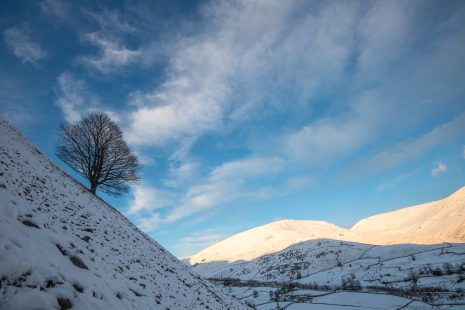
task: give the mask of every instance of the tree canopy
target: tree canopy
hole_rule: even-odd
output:
[[[137,156],[131,152],[123,137],[121,130],[108,114],[100,113],[91,113],[82,117],[80,120],[67,125],[60,126],[59,135],[59,140],[56,149],[56,155],[71,168],[85,178],[90,181],[90,191],[96,195],[97,188],[110,195],[118,196],[129,190],[129,183],[137,182],[139,179],[138,173],[139,167],[139,162]]]

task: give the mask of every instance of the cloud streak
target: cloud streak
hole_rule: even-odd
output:
[[[358,172],[371,173],[385,170],[405,162],[414,158],[417,158],[426,152],[441,145],[449,143],[463,136],[465,129],[465,113],[463,113],[448,122],[438,126],[422,136],[414,140],[401,143],[388,150],[375,155],[357,167]]]
[[[84,80],[78,79],[69,73],[65,72],[60,75],[57,80],[58,84],[55,92],[57,97],[56,101],[56,105],[61,108],[64,115],[65,120],[70,123],[79,120],[82,114],[96,110],[100,104],[99,99],[90,92],[87,85]]]
[[[137,102],[145,102],[130,116],[129,137],[133,143],[163,145],[189,137],[197,137],[206,133],[255,118],[260,107],[267,105],[278,111],[282,109],[279,98],[273,95],[281,90],[291,91],[300,97],[297,104],[305,102],[323,88],[334,85],[334,79],[338,80],[350,55],[351,29],[356,22],[356,9],[341,3],[332,3],[324,6],[317,15],[309,14],[289,23],[300,8],[293,3],[277,1],[269,3],[237,1],[237,3],[223,2],[210,5],[204,8],[206,22],[209,26],[205,33],[181,40],[177,43],[169,62],[167,81],[151,92],[139,94]],[[335,14],[340,23],[333,23]],[[269,89],[275,89],[270,95]]]
[[[123,44],[119,39],[99,32],[92,32],[84,35],[83,41],[96,46],[100,51],[99,55],[89,56],[83,56],[79,58],[79,61],[88,66],[96,69],[103,73],[108,73],[128,65],[136,62],[141,57],[141,51],[137,50],[138,49],[133,50],[126,47]]]
[[[18,27],[7,28],[3,33],[4,41],[11,52],[16,56],[21,59],[23,63],[28,63],[35,64],[39,60],[45,57],[47,53],[40,45],[32,41],[28,32]]]
[[[431,173],[433,177],[436,177],[440,175],[438,174],[446,173],[448,170],[447,165],[445,163],[439,162],[435,168],[433,168]]]
[[[145,215],[137,214],[137,221],[144,230],[149,231],[153,231],[163,224],[172,223],[185,218],[214,208],[223,205],[240,198],[247,197],[251,197],[260,198],[261,189],[249,182],[268,176],[272,176],[283,170],[285,166],[285,162],[281,159],[273,157],[250,157],[243,159],[228,162],[216,167],[210,172],[208,176],[188,188],[183,195],[174,202],[175,207],[169,209],[169,211],[163,216],[158,212],[152,212],[149,216]],[[163,197],[160,201],[155,201],[155,189],[144,188],[139,194],[139,200],[143,202],[137,205],[133,204],[130,210],[130,214],[135,214],[144,209],[154,211],[160,203],[165,206]],[[152,208],[149,201],[153,202]],[[135,201],[138,199],[136,195]]]

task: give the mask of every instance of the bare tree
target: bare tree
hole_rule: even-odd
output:
[[[59,139],[56,149],[56,155],[70,167],[82,176],[89,180],[90,184],[90,191],[95,195],[98,188],[111,195],[118,196],[129,190],[128,182],[136,182],[139,180],[138,173],[139,166],[138,159],[130,150],[123,138],[122,133],[117,124],[105,113],[90,113],[79,120],[66,126],[60,126]]]

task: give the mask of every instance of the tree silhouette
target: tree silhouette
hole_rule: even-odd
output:
[[[66,126],[61,125],[59,132],[59,140],[56,149],[56,155],[70,167],[90,182],[90,191],[95,195],[98,188],[110,195],[118,196],[130,189],[128,183],[137,182],[139,179],[138,174],[139,164],[137,156],[131,152],[124,139],[121,131],[118,126],[110,117],[107,113],[90,113],[79,120]]]

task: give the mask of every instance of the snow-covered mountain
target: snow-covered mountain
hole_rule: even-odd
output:
[[[247,307],[192,271],[162,247],[143,233],[116,210],[95,196],[56,166],[7,122],[0,117],[0,309],[223,309],[242,309]]]
[[[194,270],[203,275],[225,285],[231,293],[254,305],[258,309],[318,309],[323,308],[340,309],[344,307],[376,309],[462,309],[465,305],[465,187],[445,199],[367,218],[360,221],[349,230],[329,223],[318,221],[281,220],[236,234],[203,250],[188,259]]]
[[[377,215],[364,219],[355,224],[350,230],[364,236],[363,242],[378,244],[392,244],[409,243],[430,244],[446,242],[465,242],[465,186],[448,197],[441,200]]]
[[[232,262],[240,260],[248,261],[267,254],[279,251],[293,244],[309,240],[322,238],[346,240],[347,238],[351,239],[354,234],[350,230],[322,221],[298,220],[280,220],[239,233],[212,245],[201,251],[189,259],[190,264],[217,261]]]
[[[224,262],[249,261],[267,254],[279,251],[299,242],[318,239],[329,239],[355,242],[369,244],[384,245],[409,243],[426,244],[436,244],[445,242],[456,243],[465,242],[465,186],[448,197],[438,201],[428,203],[374,216],[361,220],[350,229],[343,228],[324,221],[294,220],[282,220],[261,226],[239,233],[208,247],[188,259],[191,265],[202,263],[220,261]]]

